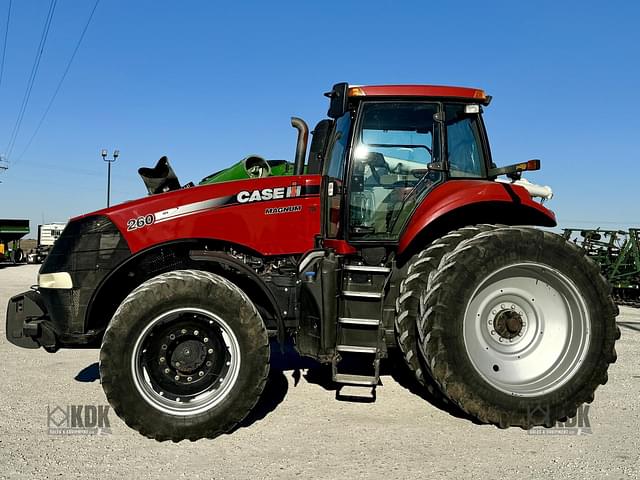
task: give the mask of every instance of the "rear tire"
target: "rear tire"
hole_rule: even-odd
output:
[[[407,366],[414,374],[419,383],[428,387],[429,380],[425,375],[429,376],[428,368],[424,366],[419,352],[418,335],[416,328],[417,320],[420,315],[420,298],[427,286],[430,274],[437,269],[443,256],[451,251],[460,243],[478,234],[495,228],[495,226],[482,224],[483,225],[469,226],[453,231],[433,241],[428,247],[417,254],[410,262],[405,279],[401,281],[396,306],[395,326],[397,343]]]
[[[115,412],[130,426],[146,436],[160,441],[207,438],[213,438],[232,429],[246,416],[256,403],[264,387],[269,369],[269,344],[266,329],[256,307],[238,287],[223,277],[207,272],[195,270],[179,270],[157,276],[137,287],[122,303],[114,315],[105,333],[100,354],[100,372],[103,389]]]
[[[606,384],[608,365],[616,361],[615,340],[621,335],[615,321],[618,310],[610,295],[611,289],[594,262],[587,258],[582,251],[556,234],[526,227],[506,227],[479,234],[464,242],[443,258],[437,270],[429,280],[418,328],[426,361],[434,378],[446,396],[463,410],[483,423],[492,423],[504,428],[511,426],[529,428],[538,425],[551,426],[561,419],[574,416],[579,405],[592,402],[597,385]]]

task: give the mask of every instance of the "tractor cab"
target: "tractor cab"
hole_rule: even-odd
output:
[[[482,105],[487,105],[490,99],[481,90],[445,87],[349,87],[344,84],[337,84],[331,93],[330,115],[335,117],[335,125],[327,143],[322,173],[326,178],[325,234],[327,238],[336,238],[341,235],[350,242],[397,242],[413,210],[432,189],[449,179],[487,179],[491,164],[491,156],[481,115]]]

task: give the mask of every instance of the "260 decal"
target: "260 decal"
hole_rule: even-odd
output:
[[[155,222],[155,214],[147,214],[147,215],[134,218],[127,220],[127,231],[133,231],[151,225]]]

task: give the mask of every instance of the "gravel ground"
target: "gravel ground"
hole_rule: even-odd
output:
[[[383,375],[376,403],[349,403],[336,401],[325,371],[289,355],[282,357],[276,353],[269,383],[257,410],[237,431],[210,441],[161,443],[146,439],[130,429],[110,411],[111,434],[98,435],[51,435],[47,429],[47,407],[74,405],[107,405],[97,377],[98,350],[64,350],[52,355],[40,350],[22,350],[8,343],[3,329],[7,300],[36,282],[36,266],[0,267],[0,366],[3,382],[0,393],[0,478],[99,477],[103,479],[142,478],[342,478],[416,478],[420,476],[463,478],[521,477],[578,479],[593,478],[640,478],[639,418],[640,384],[640,309],[622,308],[618,319],[623,335],[617,345],[618,362],[609,369],[609,383],[597,391],[596,400],[588,410],[591,434],[566,435],[575,431],[564,428],[546,431],[555,435],[532,435],[520,429],[500,430],[491,426],[476,425],[439,408],[407,387],[411,385],[402,375]]]

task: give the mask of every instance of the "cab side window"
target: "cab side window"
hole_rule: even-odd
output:
[[[486,178],[486,167],[485,158],[482,146],[477,114],[465,114],[465,105],[457,104],[450,104],[445,107],[447,150],[451,178]]]
[[[332,136],[329,141],[329,145],[326,158],[328,159],[326,175],[333,178],[342,179],[344,170],[346,151],[348,145],[351,122],[351,117],[349,112],[338,119]]]

